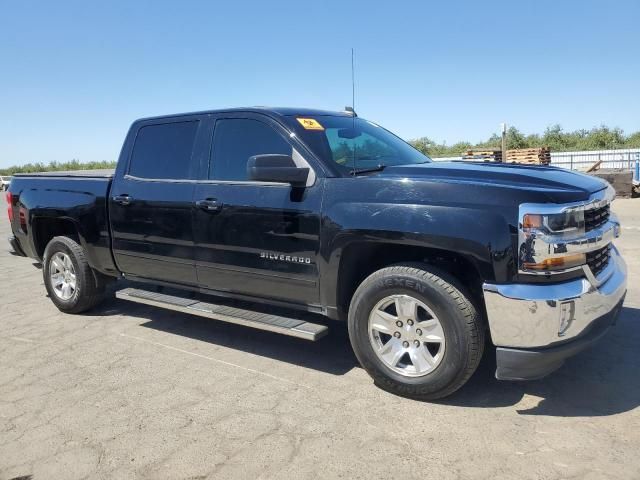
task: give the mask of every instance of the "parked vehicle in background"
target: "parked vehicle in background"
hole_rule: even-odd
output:
[[[11,176],[0,176],[0,189],[3,191],[9,190],[8,189],[11,182],[12,178]]]
[[[460,388],[477,369],[488,337],[496,347],[498,379],[537,379],[559,367],[565,359],[599,340],[618,316],[626,291],[626,266],[613,243],[621,228],[609,205],[615,195],[603,180],[554,167],[507,164],[434,162],[388,131],[349,112],[255,108],[203,112],[143,119],[132,123],[115,171],[16,175],[7,195],[15,251],[42,261],[45,287],[53,303],[63,312],[80,313],[100,303],[109,281],[122,276],[142,285],[116,292],[119,298],[317,341],[327,332],[327,326],[300,318],[295,311],[310,311],[347,323],[355,355],[379,386],[397,394],[424,399],[443,398]],[[208,299],[150,291],[145,285],[160,285],[211,295]],[[216,296],[251,301],[243,307],[230,306]],[[262,305],[278,305],[289,313],[275,315]]]

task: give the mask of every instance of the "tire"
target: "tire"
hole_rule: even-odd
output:
[[[360,363],[380,388],[401,396],[424,400],[435,400],[448,396],[464,385],[477,368],[483,353],[485,342],[485,327],[477,310],[455,278],[436,268],[425,264],[406,264],[384,268],[374,273],[364,280],[355,292],[349,308],[348,327],[351,344]]]
[[[61,312],[74,314],[83,312],[90,309],[100,303],[104,298],[107,277],[93,270],[89,265],[82,247],[74,239],[63,236],[57,236],[52,239],[45,248],[43,263],[43,275],[45,286],[51,300]],[[68,274],[62,285],[58,282]],[[67,285],[71,288],[66,289],[63,285]],[[75,282],[71,281],[75,276]],[[64,267],[61,271],[60,266]]]

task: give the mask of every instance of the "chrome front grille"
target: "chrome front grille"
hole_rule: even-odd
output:
[[[599,249],[587,253],[586,256],[587,264],[591,270],[594,276],[597,276],[607,265],[610,259],[611,244],[608,245]]]
[[[590,231],[604,224],[609,220],[610,214],[610,204],[597,208],[589,209],[584,211],[585,231]]]

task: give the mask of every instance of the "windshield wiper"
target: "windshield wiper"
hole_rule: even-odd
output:
[[[364,173],[376,172],[384,170],[387,166],[383,164],[379,164],[378,166],[374,167],[359,169],[354,169],[349,173],[353,176]]]

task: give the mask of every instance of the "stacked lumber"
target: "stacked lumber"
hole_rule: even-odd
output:
[[[539,165],[547,165],[551,163],[550,150],[548,147],[541,147],[537,148],[506,150],[506,162],[515,163]]]
[[[463,156],[463,160],[477,160],[497,162],[502,162],[502,151],[499,149],[494,150],[490,149],[477,149],[475,150],[467,150]]]
[[[619,197],[628,198],[632,196],[633,190],[633,171],[622,169],[600,169],[589,174],[605,180],[612,185],[616,192],[616,196]]]

